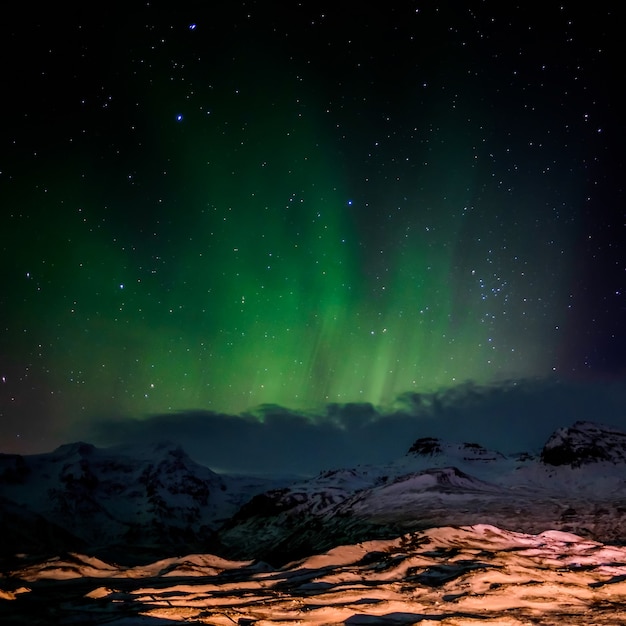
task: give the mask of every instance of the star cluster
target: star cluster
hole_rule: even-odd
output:
[[[58,435],[75,423],[108,415],[135,417],[200,408],[238,413],[267,402],[305,410],[332,402],[391,403],[399,393],[430,391],[471,381],[486,383],[530,377],[620,376],[624,365],[624,293],[623,94],[616,75],[619,16],[613,6],[578,7],[556,3],[538,8],[487,2],[400,2],[388,7],[325,2],[181,4],[175,11],[145,4],[96,17],[80,10],[60,23],[44,13],[34,20],[20,16],[2,25],[5,58],[9,58],[0,168],[2,216],[0,319],[0,440],[10,447],[17,436],[34,442]]]

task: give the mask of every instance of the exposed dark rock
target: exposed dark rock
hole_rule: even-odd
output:
[[[424,437],[416,440],[408,451],[408,454],[413,454],[425,456],[434,456],[442,452],[441,443],[439,439],[430,437]]]

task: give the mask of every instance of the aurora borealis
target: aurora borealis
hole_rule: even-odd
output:
[[[623,93],[611,76],[618,40],[613,9],[561,6],[521,9],[495,3],[397,3],[392,8],[320,3],[217,3],[217,8],[184,2],[166,11],[145,3],[134,9],[112,7],[105,18],[79,11],[63,20],[45,14],[17,17],[2,26],[5,57],[15,59],[8,71],[0,170],[2,214],[2,292],[0,296],[0,441],[5,449],[33,449],[83,423],[110,415],[129,419],[200,409],[237,414],[266,403],[309,411],[329,403],[367,402],[388,406],[402,392],[427,392],[471,381],[483,384],[538,377],[611,378],[624,373],[624,300]]]

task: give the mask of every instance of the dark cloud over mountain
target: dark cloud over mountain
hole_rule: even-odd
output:
[[[143,419],[103,418],[77,434],[100,445],[147,440],[172,440],[181,444],[193,458],[214,468],[227,471],[316,473],[325,469],[383,462],[403,454],[417,437],[431,436],[460,441],[479,441],[486,446],[506,452],[526,450],[538,451],[555,429],[578,420],[590,419],[626,427],[626,387],[621,383],[574,384],[545,380],[534,380],[487,386],[469,384],[431,394],[404,394],[390,407],[378,408],[368,403],[329,404],[317,412],[299,412],[275,405],[263,405],[246,414],[234,415],[200,410],[150,416]]]

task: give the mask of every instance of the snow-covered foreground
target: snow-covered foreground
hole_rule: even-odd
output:
[[[609,546],[566,533],[550,531],[535,535],[510,532],[488,525],[441,527],[407,534],[392,540],[376,540],[341,547],[274,569],[262,563],[230,561],[206,554],[161,560],[148,566],[120,567],[76,554],[18,568],[0,579],[0,624],[162,624],[187,623],[224,625],[241,624],[357,624],[518,625],[557,624],[614,625],[626,623],[626,547]]]

